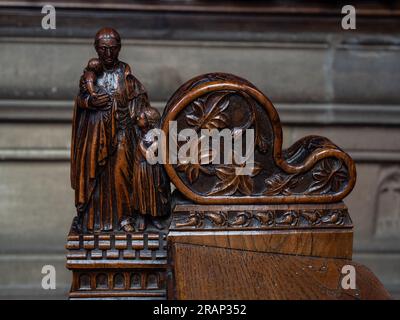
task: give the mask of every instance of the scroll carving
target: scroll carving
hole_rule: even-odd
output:
[[[350,157],[327,138],[316,136],[305,137],[286,150],[282,150],[282,129],[278,115],[274,107],[267,97],[246,80],[229,74],[215,73],[197,77],[189,81],[176,91],[165,108],[161,126],[164,132],[168,134],[170,121],[176,121],[179,130],[192,129],[196,132],[200,141],[205,139],[201,129],[225,131],[233,143],[247,129],[254,129],[254,139],[245,146],[254,150],[254,161],[237,163],[234,149],[231,155],[232,161],[228,163],[217,163],[213,161],[219,154],[211,148],[205,150],[198,147],[197,163],[189,163],[165,164],[166,170],[171,180],[183,195],[196,203],[207,204],[280,203],[328,203],[340,201],[351,191],[355,183],[356,173],[354,163]],[[250,168],[246,174],[238,174],[245,166]],[[219,145],[223,147],[228,142],[224,141]],[[178,143],[178,150],[184,143]]]

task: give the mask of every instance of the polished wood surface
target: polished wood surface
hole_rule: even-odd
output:
[[[278,114],[271,101],[253,85],[246,80],[231,74],[213,73],[195,77],[184,84],[172,95],[163,113],[161,127],[167,136],[170,132],[170,121],[176,121],[180,130],[187,128],[195,130],[201,139],[203,135],[200,130],[230,130],[234,141],[237,131],[254,130],[254,161],[251,175],[237,175],[235,171],[245,165],[237,162],[230,165],[216,165],[212,162],[201,164],[176,164],[166,163],[165,168],[173,184],[188,198],[196,203],[209,204],[300,203],[329,203],[339,201],[349,194],[355,185],[356,177],[355,164],[348,154],[326,138],[317,136],[309,136],[302,139],[286,150],[282,150],[282,128]],[[167,159],[169,159],[169,148],[167,148]],[[199,152],[199,159],[205,156]],[[224,150],[222,142],[220,150]],[[198,179],[202,182],[196,184]],[[224,140],[225,144],[231,143]],[[178,144],[178,150],[182,146]]]
[[[169,293],[171,299],[199,299],[222,300],[226,299],[283,300],[287,299],[294,300],[316,299],[321,300],[376,299],[386,299],[391,298],[382,285],[369,269],[350,260],[342,259],[305,257],[292,255],[272,254],[264,252],[257,252],[188,244],[175,244],[172,252],[175,274],[175,283],[174,290]],[[342,275],[341,270],[344,265],[350,265],[355,267],[357,278],[357,286],[355,290],[350,289],[346,290],[340,286]]]
[[[73,221],[67,240],[67,266],[74,274],[69,298],[73,299],[78,298],[127,298],[131,299],[166,298],[166,229],[169,223],[170,207],[170,184],[161,164],[149,164],[144,155],[151,142],[147,137],[147,132],[159,125],[160,113],[150,105],[146,90],[139,80],[132,74],[130,66],[118,59],[121,46],[121,37],[115,29],[103,28],[96,33],[94,43],[98,58],[90,59],[79,81],[79,91],[75,103],[72,130],[71,153],[71,185],[75,192],[76,216]]]
[[[352,262],[353,224],[346,206],[342,201],[352,190],[356,181],[356,167],[350,156],[327,138],[318,136],[306,136],[287,149],[282,149],[282,128],[278,114],[270,100],[249,81],[228,73],[211,73],[198,76],[184,83],[169,99],[162,116],[150,104],[146,90],[133,74],[129,65],[118,60],[122,40],[116,30],[104,27],[95,36],[95,47],[98,57],[90,60],[82,75],[74,112],[71,153],[71,183],[75,193],[76,216],[67,239],[67,267],[74,273],[69,298],[80,299],[126,298],[131,299],[285,299],[385,299],[390,297],[377,279],[364,267]],[[228,131],[228,141],[219,141],[221,149],[243,137],[243,133],[254,132],[254,137],[244,143],[254,154],[253,160],[248,155],[241,164],[235,158],[235,150],[230,150],[234,162],[220,163],[211,161],[219,154],[213,146],[204,150],[198,149],[190,161],[169,162],[169,146],[176,141],[178,151],[189,141],[168,136],[173,121],[179,130],[190,129],[196,134],[195,144],[206,138],[203,129]],[[150,129],[161,128],[167,138],[165,149],[167,162],[152,164],[147,157],[146,150],[156,142],[150,138]],[[352,264],[357,270],[357,287],[351,292],[341,287],[341,267]],[[237,174],[248,164],[251,170],[246,174]],[[170,180],[176,189],[171,195]]]
[[[167,238],[169,271],[172,276],[168,278],[168,298],[173,299],[388,299],[389,295],[375,276],[363,266],[352,262],[353,225],[346,206],[341,200],[350,193],[356,182],[356,167],[350,156],[325,137],[309,136],[301,139],[286,150],[282,149],[282,129],[278,114],[270,100],[248,81],[231,74],[213,73],[195,77],[184,84],[170,97],[162,117],[161,128],[168,134],[171,121],[176,121],[178,129],[193,129],[201,140],[205,129],[224,129],[231,133],[233,142],[239,130],[254,129],[254,142],[250,141],[254,150],[250,175],[237,175],[237,170],[244,167],[234,161],[230,164],[207,162],[165,164],[166,171],[177,189],[173,195],[172,220]],[[357,274],[357,287],[350,291],[341,286],[342,268],[346,265],[354,266]],[[212,159],[215,151],[211,149],[197,150],[197,157]],[[219,149],[224,151],[224,144],[231,143],[224,141]]]

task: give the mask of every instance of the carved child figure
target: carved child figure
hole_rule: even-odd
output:
[[[137,136],[137,142],[134,163],[133,182],[135,191],[133,197],[134,208],[139,215],[139,231],[145,230],[147,226],[147,221],[150,220],[155,227],[160,230],[164,228],[162,221],[162,217],[169,215],[170,207],[169,201],[170,187],[168,180],[164,171],[161,165],[157,164],[150,165],[146,159],[146,152],[153,143],[157,143],[149,133],[149,130],[157,126],[161,115],[154,109],[149,109],[137,115],[137,125],[138,129]]]
[[[88,62],[83,74],[83,83],[82,83],[86,88],[86,89],[90,96],[95,97],[93,96],[97,96],[97,91],[95,87],[95,83],[98,75],[102,72],[102,66],[100,60],[96,58],[91,58]]]

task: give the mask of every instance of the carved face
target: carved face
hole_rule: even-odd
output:
[[[119,52],[121,47],[115,39],[109,38],[111,39],[100,39],[97,44],[96,46],[96,50],[100,61],[105,68],[109,68],[113,67],[118,60],[118,58]]]

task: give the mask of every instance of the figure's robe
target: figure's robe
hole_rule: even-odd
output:
[[[135,211],[142,215],[149,215],[153,217],[161,217],[169,215],[170,211],[170,184],[165,171],[162,165],[158,163],[151,165],[147,161],[140,144],[142,143],[145,149],[149,148],[154,143],[153,139],[147,139],[147,135],[137,129],[137,135],[138,139],[134,156],[133,185],[135,189],[133,196],[133,203]]]
[[[80,92],[75,102],[72,133],[71,156],[71,181],[72,187],[75,191],[75,203],[80,223],[84,232],[116,230],[133,215],[132,192],[133,156],[136,143],[134,120],[139,110],[149,107],[148,97],[142,84],[131,74],[130,67],[123,62],[119,62],[112,71],[105,71],[96,79],[96,85],[100,93],[107,93],[112,97],[111,102],[104,108],[97,108],[90,106],[88,93]]]

